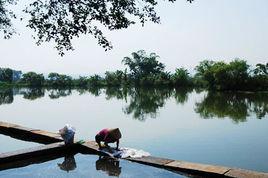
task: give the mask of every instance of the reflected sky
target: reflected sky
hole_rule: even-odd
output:
[[[145,89],[135,90],[110,88],[108,89],[99,89],[94,88],[87,90],[49,90],[30,92],[24,89],[24,92],[15,90],[13,91],[16,95],[6,98],[13,98],[11,103],[2,95],[6,102],[0,106],[0,110],[1,120],[18,124],[29,127],[42,129],[54,132],[68,123],[76,127],[77,131],[76,138],[88,140],[93,140],[96,133],[103,128],[114,128],[119,127],[122,132],[123,136],[120,146],[142,149],[151,153],[152,155],[181,160],[188,161],[236,167],[268,172],[268,137],[266,137],[268,133],[267,98],[267,93],[258,94],[218,93],[210,93],[206,91],[201,91],[189,89]],[[30,96],[35,99],[25,99],[25,92]],[[41,97],[31,96],[31,93],[36,93]]]
[[[128,178],[144,177],[149,178],[159,177],[162,178],[179,178],[184,176],[162,169],[155,168],[150,166],[145,166],[143,165],[122,160],[114,162],[110,159],[100,158],[97,156],[78,154],[74,156],[68,156],[43,163],[39,164],[35,164],[25,167],[20,168],[1,171],[0,178],[14,178],[12,177],[28,178],[56,177],[58,178],[65,177],[84,178],[82,177],[91,178],[117,177]]]
[[[14,151],[16,150],[30,148],[35,146],[39,146],[40,144],[32,142],[21,141],[21,140],[11,138],[11,137],[0,134],[0,142],[1,144],[0,149],[0,153],[8,152],[10,151]]]

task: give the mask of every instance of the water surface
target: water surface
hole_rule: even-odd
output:
[[[119,127],[124,135],[120,146],[142,149],[156,156],[187,161],[236,167],[260,171],[268,172],[268,93],[218,92],[212,92],[189,89],[172,89],[138,88],[134,89],[118,88],[110,88],[104,89],[93,88],[85,90],[81,89],[77,90],[63,89],[52,90],[44,89],[12,89],[0,90],[0,110],[1,120],[26,126],[56,132],[67,123],[76,127],[78,139],[93,140],[96,133],[102,128]],[[1,150],[7,150],[12,148],[5,148]]]
[[[59,178],[63,177],[76,178],[100,178],[111,177],[134,178],[141,177],[152,178],[156,177],[165,178],[181,178],[185,176],[183,176],[169,171],[148,166],[141,165],[136,163],[132,163],[122,160],[118,161],[96,156],[78,154],[74,156],[70,155],[64,157],[38,164],[33,164],[29,166],[15,169],[5,170],[0,172],[0,178],[11,178],[15,177],[26,178],[51,178],[55,177]]]

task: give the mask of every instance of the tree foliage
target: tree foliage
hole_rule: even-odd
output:
[[[260,91],[267,90],[268,86],[268,64],[257,64],[255,67],[249,66],[245,60],[236,59],[228,63],[221,61],[210,61],[206,60],[202,61],[195,67],[196,73],[194,76],[190,75],[187,69],[181,67],[176,69],[174,73],[165,71],[165,65],[159,61],[160,57],[155,53],[146,54],[145,50],[141,50],[136,52],[133,52],[131,57],[125,57],[121,62],[127,67],[125,70],[107,71],[104,76],[94,74],[96,75],[85,77],[80,77],[74,80],[71,76],[55,73],[50,73],[47,79],[44,79],[43,75],[32,72],[24,74],[20,84],[24,85],[37,86],[68,87],[81,87],[85,88],[96,87],[116,87],[120,86],[129,87],[141,87],[139,86],[148,87],[175,87],[173,88],[187,87],[204,88],[212,90],[227,90]],[[14,80],[14,74],[16,71],[19,77],[22,72],[9,69],[0,68],[0,86],[18,84],[15,80],[11,81],[13,76]]]
[[[31,86],[37,86],[35,87],[39,86],[39,87],[43,85],[45,81],[45,79],[43,75],[44,74],[38,74],[34,72],[29,72],[24,74],[23,73],[22,78],[20,82],[24,83]]]
[[[207,60],[203,61],[195,68],[197,72],[195,77],[199,77],[202,79],[207,82],[207,84],[211,89],[226,90],[230,89],[232,90],[236,90],[243,89],[246,85],[249,78],[249,65],[243,60],[241,60],[237,59],[229,63],[222,62],[222,61],[218,62],[210,61]]]
[[[67,86],[72,86],[73,84],[72,77],[62,74],[55,73],[53,72],[54,73],[49,73],[47,83],[52,86],[58,87]]]
[[[16,3],[17,0],[0,0],[0,32],[3,32],[4,36],[5,39],[9,39],[15,32],[14,27],[13,29],[11,19],[16,17],[12,10],[8,9],[7,7],[13,4],[17,4]]]
[[[0,81],[10,83],[13,81],[13,70],[9,68],[0,68]]]
[[[77,37],[87,34],[94,36],[97,40],[99,45],[103,47],[107,50],[111,49],[112,45],[103,33],[101,29],[105,28],[109,30],[115,30],[127,28],[131,25],[139,22],[143,25],[148,21],[155,23],[160,23],[160,18],[154,10],[158,3],[158,0],[77,0],[35,0],[28,5],[24,11],[29,15],[28,23],[28,27],[34,30],[37,43],[39,45],[44,42],[48,42],[52,41],[56,44],[55,48],[59,51],[59,55],[63,55],[65,50],[73,50],[72,41],[74,37]],[[15,17],[12,11],[8,9],[8,4],[13,4],[18,0],[0,0],[0,30],[3,30],[7,37],[10,37],[13,33],[11,19]],[[167,0],[173,2],[176,0]],[[188,2],[192,2],[192,0],[187,0]]]
[[[99,86],[103,86],[104,85],[103,78],[100,76],[96,74],[94,75],[90,77],[89,76],[88,83],[89,81],[89,86],[94,86],[92,87]]]
[[[164,64],[158,61],[159,57],[156,53],[150,53],[148,56],[144,50],[139,50],[141,51],[134,52],[132,53],[132,57],[124,57],[124,60],[123,58],[122,63],[128,67],[130,71],[130,73],[133,77],[134,79],[138,79],[138,80],[144,77],[157,74],[164,72],[164,68],[165,68]]]
[[[183,68],[178,68],[174,71],[176,72],[172,75],[172,79],[175,86],[182,86],[182,87],[191,85],[191,78],[190,78],[188,70]]]
[[[109,72],[108,70],[105,74],[105,77],[106,85],[111,86],[119,86],[123,84],[125,84],[126,76],[124,72],[119,70],[118,70],[114,72]]]

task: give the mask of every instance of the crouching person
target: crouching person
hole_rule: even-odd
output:
[[[119,140],[121,137],[121,133],[119,129],[120,128],[110,129],[106,129],[108,128],[101,130],[95,137],[95,141],[97,142],[100,149],[102,148],[101,143],[102,142],[104,142],[105,146],[108,147],[109,147],[108,143],[115,143],[116,141],[116,148],[118,151],[119,145]]]

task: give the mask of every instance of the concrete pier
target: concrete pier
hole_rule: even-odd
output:
[[[49,144],[43,146],[6,153],[0,153],[0,170],[29,165],[30,161],[26,163],[22,161],[30,157],[31,159],[46,155],[53,155],[57,157],[57,155],[61,155],[64,153],[77,153],[77,152],[89,154],[104,154],[99,151],[97,144],[93,141],[88,141],[82,144],[77,143],[67,146],[66,146],[61,142],[62,140],[58,134],[40,130],[27,128],[16,125],[3,122],[0,122],[0,132],[11,137],[28,141],[33,141],[35,142]],[[162,168],[173,171],[192,177],[228,177],[251,178],[268,178],[268,173],[247,170],[227,167],[195,163],[188,162],[176,160],[147,156],[149,157],[135,158],[125,158],[125,160],[152,166]],[[47,160],[43,158],[42,160]]]
[[[4,122],[0,122],[0,134],[6,135],[11,137],[17,139],[25,141],[29,141],[38,143],[47,144],[59,142],[63,141],[63,140],[59,134],[41,130],[37,129],[29,128],[14,124]]]

